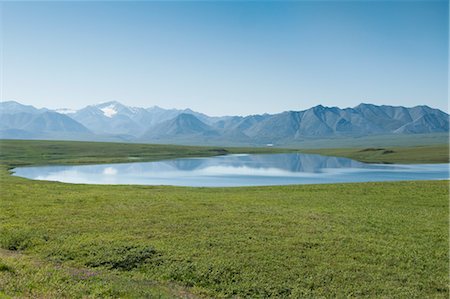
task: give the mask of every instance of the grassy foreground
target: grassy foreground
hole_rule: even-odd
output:
[[[150,146],[139,149],[139,145],[117,145],[111,144],[1,141],[0,200],[0,287],[0,295],[38,297],[192,297],[201,296],[224,297],[358,297],[449,298],[448,245],[448,181],[399,182],[235,188],[199,188],[144,186],[111,186],[67,184],[29,180],[10,176],[7,169],[15,165],[51,163],[123,162],[130,158],[157,159],[186,155],[199,155],[223,153],[223,149],[189,148],[166,146]]]

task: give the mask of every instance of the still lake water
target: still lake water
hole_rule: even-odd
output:
[[[331,157],[307,154],[294,154],[231,155],[202,158],[186,158],[153,162],[142,162],[94,165],[60,166],[21,167],[13,169],[14,175],[31,179],[55,181],[71,183],[102,184],[172,185],[181,186],[213,187],[226,186],[248,186],[331,183],[385,181],[416,180],[436,180],[449,179],[449,164],[415,164],[411,165],[385,164],[366,164],[345,158]]]

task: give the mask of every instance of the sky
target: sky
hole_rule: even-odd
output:
[[[165,108],[188,108],[212,115],[244,115],[306,109],[319,104],[327,106],[352,107],[362,102],[378,104],[412,106],[425,104],[448,112],[449,26],[449,1],[289,1],[179,1],[161,2],[153,1],[57,2],[0,2],[1,36],[0,96],[2,101],[13,100],[38,107],[78,109],[90,104],[114,100],[130,106],[149,107],[156,105]]]

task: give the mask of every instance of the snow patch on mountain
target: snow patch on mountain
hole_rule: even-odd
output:
[[[61,109],[56,109],[55,112],[62,114],[72,114],[77,112],[77,110],[75,110],[67,108],[59,108]]]
[[[117,110],[115,109],[115,105],[110,105],[106,107],[100,109],[106,117],[112,118],[116,113],[117,115]]]

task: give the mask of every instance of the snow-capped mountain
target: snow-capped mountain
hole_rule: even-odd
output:
[[[151,127],[159,124],[174,118],[181,114],[189,114],[195,116],[205,123],[209,123],[214,122],[215,118],[187,109],[182,110],[176,109],[165,109],[155,106],[148,108],[132,107],[124,105],[116,101],[111,101],[89,106],[88,106],[73,113],[69,113],[68,115],[88,128],[92,131],[99,134],[117,134],[135,136],[139,136]]]
[[[77,110],[66,108],[58,108],[60,109],[55,109],[54,111],[61,114],[71,114],[76,113]]]
[[[274,143],[278,145],[291,144],[307,139],[350,137],[359,137],[371,135],[395,135],[437,133],[449,133],[449,115],[439,110],[424,106],[408,108],[399,106],[380,106],[369,104],[361,104],[353,108],[326,107],[319,105],[303,111],[288,111],[276,114],[240,116],[210,117],[204,114],[187,109],[165,109],[155,106],[148,108],[130,107],[115,101],[111,101],[89,106],[76,111],[68,109],[58,109],[54,111],[47,109],[38,109],[12,101],[0,103],[0,115],[1,119],[0,138],[53,138],[95,140],[114,140],[148,142],[195,144],[211,143],[220,144],[261,144]]]
[[[67,114],[70,117],[84,125],[93,132],[97,134],[130,135],[139,135],[145,130],[145,126],[141,125],[140,121],[146,113],[145,109],[128,107],[116,101],[112,101],[94,105],[88,106],[73,113]]]

